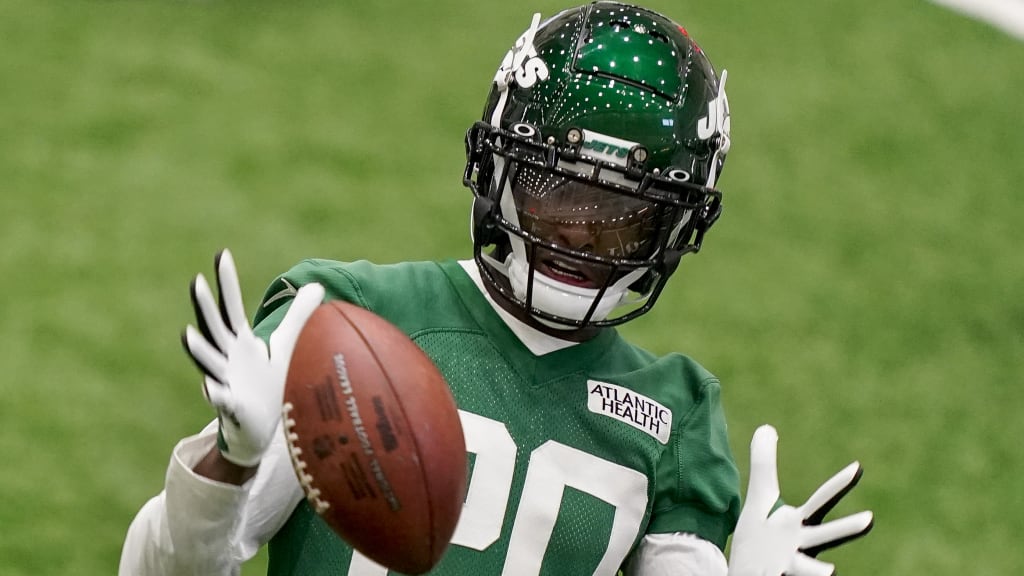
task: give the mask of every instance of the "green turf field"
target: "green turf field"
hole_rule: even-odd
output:
[[[115,574],[124,530],[139,507],[161,488],[170,448],[212,418],[178,337],[191,315],[187,286],[195,272],[210,272],[214,252],[225,245],[234,251],[250,311],[273,276],[307,255],[381,261],[468,256],[468,192],[461,187],[464,131],[480,112],[493,70],[536,9],[550,15],[562,3],[443,0],[433,2],[0,0],[0,422],[0,576]],[[867,474],[840,510],[874,509],[877,527],[867,539],[827,555],[845,575],[1007,575],[1024,568],[1024,495],[1024,417],[1024,255],[1024,44],[923,1],[715,2],[649,2],[682,22],[729,77],[734,146],[722,182],[727,209],[699,255],[685,262],[654,312],[623,331],[655,352],[686,351],[722,377],[733,445],[745,474],[747,441],[762,421],[779,427],[782,496],[796,503],[849,460],[862,459]],[[262,574],[261,556],[243,574]]]

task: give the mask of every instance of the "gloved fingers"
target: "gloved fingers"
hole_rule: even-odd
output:
[[[212,341],[213,337],[207,325],[206,314],[200,304],[200,298],[197,294],[198,290],[197,286],[201,273],[192,279],[189,286],[189,292],[197,327],[201,334],[207,339]],[[181,334],[184,342],[184,333]]]
[[[198,326],[197,327],[206,340],[219,349],[222,353],[226,353],[234,336],[225,324],[225,320],[218,307],[211,289],[204,275],[200,273],[193,280],[190,286],[190,290]]]
[[[760,518],[766,518],[778,500],[780,495],[777,471],[777,444],[778,436],[776,430],[770,425],[761,425],[754,433],[751,443],[751,456],[750,475],[744,508],[744,512],[750,511]]]
[[[813,557],[823,551],[837,546],[867,534],[873,528],[873,514],[870,510],[857,513],[818,525],[804,527],[801,533],[801,548],[807,556]]]
[[[289,360],[300,332],[311,315],[322,302],[325,292],[323,286],[318,283],[310,283],[299,288],[285,316],[269,338],[270,355],[271,359],[280,359]]]
[[[835,573],[835,565],[797,553],[794,556],[790,566],[784,573],[787,576],[833,576]]]
[[[228,359],[218,350],[191,325],[187,325],[183,337],[183,343],[189,355],[203,372],[221,382],[226,381]]]
[[[207,375],[204,379],[204,394],[209,404],[219,411],[227,413],[234,413],[236,408],[234,397],[229,387],[217,380]]]
[[[242,295],[236,267],[230,250],[224,248],[215,256],[215,266],[220,297],[220,307],[228,324],[229,329],[236,334],[251,330],[248,319],[245,313]]]
[[[203,396],[207,403],[212,405],[210,389],[215,387],[221,383],[214,380],[207,375],[204,374],[203,378],[202,387]]]
[[[834,475],[817,489],[800,508],[805,524],[820,524],[824,518],[845,495],[856,486],[862,475],[863,470],[859,462],[853,462]]]

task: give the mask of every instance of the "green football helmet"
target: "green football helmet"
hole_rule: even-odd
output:
[[[730,145],[730,114],[724,89],[726,73],[719,79],[706,55],[682,27],[662,15],[640,7],[613,2],[596,2],[562,12],[541,23],[539,14],[506,55],[494,78],[482,118],[466,133],[467,163],[463,181],[474,193],[472,221],[475,260],[491,292],[548,326],[565,329],[621,324],[650,310],[684,254],[699,251],[705,234],[721,213],[721,193],[714,188]]]

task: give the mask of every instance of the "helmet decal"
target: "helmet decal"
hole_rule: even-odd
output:
[[[523,88],[530,88],[539,80],[546,80],[549,76],[549,71],[545,62],[539,57],[533,42],[540,23],[541,13],[534,13],[530,27],[521,35],[514,45],[506,54],[494,77],[494,82],[501,93],[500,100],[494,111],[491,121],[493,125],[497,127],[504,109],[507,98],[509,88],[513,83]]]
[[[731,126],[729,110],[727,97],[725,91],[725,87],[727,76],[727,71],[723,70],[722,77],[720,82],[717,96],[708,103],[708,115],[699,119],[698,130],[698,137],[702,140],[707,140],[718,134],[728,137]]]
[[[728,101],[725,90],[725,86],[727,78],[727,70],[723,70],[719,83],[717,96],[708,103],[708,115],[699,119],[697,127],[698,138],[702,140],[708,140],[717,136],[718,140],[711,164],[711,169],[706,186],[713,187],[716,179],[719,161],[729,150],[731,143],[731,122]]]
[[[596,160],[601,160],[622,167],[626,167],[629,152],[639,144],[634,142],[587,130],[582,130],[584,137],[581,149],[583,155]]]

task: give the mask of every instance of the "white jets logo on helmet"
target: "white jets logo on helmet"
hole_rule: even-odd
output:
[[[714,152],[710,163],[711,167],[705,186],[714,187],[722,163],[731,146],[731,125],[729,107],[725,89],[728,72],[724,69],[718,87],[718,95],[708,103],[708,115],[699,119],[697,127],[698,137],[702,140],[709,140],[714,138],[718,141],[712,143]]]
[[[723,71],[719,86],[718,95],[708,103],[708,112],[707,116],[700,118],[697,125],[698,137],[702,140],[707,140],[717,135],[722,135],[722,145],[727,153],[730,136],[731,125],[729,107],[725,89],[725,85],[727,77],[727,71]]]
[[[540,21],[540,13],[535,13],[531,25],[519,38],[512,49],[508,51],[495,75],[494,81],[504,88],[511,84],[513,78],[517,85],[526,88],[533,86],[539,80],[546,80],[549,76],[549,71],[544,61],[540,59],[533,43]]]
[[[514,83],[520,87],[527,88],[532,86],[539,80],[546,80],[549,76],[549,71],[544,61],[539,57],[533,42],[540,23],[540,14],[535,12],[530,26],[519,38],[513,47],[508,51],[494,77],[494,81],[498,88],[500,96],[491,117],[491,125],[500,126],[500,119],[506,105],[510,86]]]

